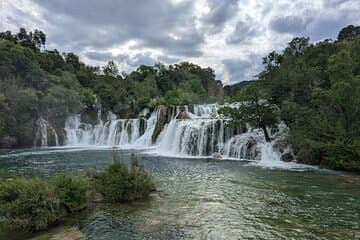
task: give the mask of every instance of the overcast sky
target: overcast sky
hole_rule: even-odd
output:
[[[37,28],[43,30],[47,35],[47,48],[57,48],[60,52],[71,51],[79,55],[86,64],[101,65],[111,59],[117,62],[121,71],[129,71],[141,64],[152,65],[158,61],[169,64],[185,61],[190,61],[205,67],[210,66],[215,70],[217,77],[226,84],[252,79],[262,68],[260,59],[272,50],[281,50],[294,36],[309,36],[313,42],[329,38],[335,39],[339,30],[349,24],[360,25],[360,0],[210,0],[47,0],[0,0],[0,31],[11,30],[16,32],[20,26],[30,30]]]

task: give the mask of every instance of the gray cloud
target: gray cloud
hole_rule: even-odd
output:
[[[133,1],[117,0],[106,0],[102,1],[92,0],[87,0],[85,4],[81,1],[66,0],[60,1],[50,1],[32,0],[47,10],[44,15],[47,21],[51,26],[52,40],[56,42],[66,42],[68,48],[73,48],[81,50],[87,47],[92,47],[100,49],[123,43],[129,40],[138,40],[139,47],[143,46],[162,49],[171,54],[175,54],[183,56],[200,56],[201,54],[199,47],[203,41],[203,37],[191,24],[193,20],[192,14],[193,6],[192,1],[186,1],[178,4],[174,4],[169,1],[156,0],[152,1],[142,0]],[[174,33],[178,38],[172,38],[168,33]],[[186,31],[181,30],[181,26],[186,26]],[[191,37],[188,32],[191,32]]]
[[[206,22],[206,27],[213,33],[218,31],[221,30],[224,24],[235,15],[238,10],[238,0],[208,0],[208,3],[210,7],[210,12],[206,15],[202,19],[205,24]]]
[[[244,21],[239,21],[236,25],[234,31],[227,37],[226,41],[230,44],[237,44],[246,42],[251,40],[251,39],[259,34],[259,30],[255,28],[253,21],[252,22],[249,18],[246,22]]]
[[[304,4],[299,0],[285,0],[280,4],[274,1],[252,0],[205,0],[201,1],[187,0],[178,1],[168,0],[101,0],[54,0],[50,1],[36,0],[1,0],[0,23],[0,31],[25,27],[29,30],[39,28],[47,34],[47,48],[56,48],[63,52],[74,52],[89,61],[101,64],[113,59],[126,68],[135,68],[141,64],[153,64],[157,62],[168,64],[183,61],[193,61],[205,67],[212,66],[218,74],[217,78],[233,82],[251,79],[261,70],[261,58],[274,49],[282,49],[294,36],[309,36],[313,42],[328,38],[335,38],[340,29],[350,24],[359,25],[360,2],[356,0],[320,0],[321,4]],[[264,44],[258,45],[261,40]]]
[[[300,33],[304,32],[309,21],[299,16],[286,16],[282,17],[278,17],[270,21],[270,28],[275,31],[279,33]]]
[[[89,51],[84,54],[87,58],[92,59],[96,61],[100,61],[104,62],[108,61],[112,59],[112,53],[110,52],[103,52],[93,51]]]
[[[181,59],[164,56],[153,57],[151,52],[147,51],[136,54],[133,56],[128,55],[130,54],[120,54],[114,55],[110,52],[102,52],[90,51],[85,53],[85,56],[91,59],[98,61],[106,62],[110,60],[114,60],[118,62],[125,63],[131,67],[136,68],[140,65],[154,65],[154,64],[159,62],[163,63],[172,64],[177,62]]]
[[[338,13],[334,16],[329,17],[325,16],[322,16],[315,21],[315,22],[310,25],[309,35],[313,41],[318,41],[326,38],[330,38],[334,39],[336,38],[339,31],[344,27],[345,27],[350,24],[360,24],[359,19],[357,23],[353,21],[354,18],[358,18],[356,13],[355,16],[350,10],[346,10]],[[360,12],[360,3],[358,9]]]
[[[222,60],[222,62],[227,70],[230,74],[230,84],[231,84],[242,81],[256,79],[256,74],[257,74],[262,70],[262,66],[257,63],[261,62],[262,57],[257,55],[250,55],[247,60],[231,59],[226,59]]]

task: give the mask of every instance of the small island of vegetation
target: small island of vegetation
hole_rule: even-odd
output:
[[[18,230],[17,229],[33,232],[46,229],[61,222],[72,213],[80,211],[86,208],[90,202],[128,202],[149,197],[149,194],[156,189],[152,178],[137,161],[133,154],[130,168],[115,157],[113,163],[108,166],[104,171],[90,171],[85,175],[79,175],[73,176],[67,173],[61,173],[49,179],[41,178],[27,178],[21,177],[0,182],[0,216],[4,217],[4,223],[8,229]]]

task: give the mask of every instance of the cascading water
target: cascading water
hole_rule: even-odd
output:
[[[55,130],[50,124],[48,121],[41,117],[36,121],[36,132],[34,140],[34,146],[46,147],[49,145],[57,146],[59,145],[58,136]]]
[[[114,119],[112,114],[111,116],[110,113],[107,122],[99,121],[99,124],[95,125],[80,122],[80,115],[71,116],[67,120],[65,124],[66,140],[66,145],[105,145],[114,146],[134,143],[143,133],[140,126],[142,119]]]
[[[189,110],[188,106],[179,106],[171,108],[158,107],[153,111],[148,119],[142,117],[149,114],[148,110],[143,111],[138,119],[117,119],[115,114],[110,112],[105,122],[101,120],[100,115],[98,115],[98,124],[93,125],[88,123],[81,123],[81,115],[75,115],[68,118],[65,125],[66,139],[66,145],[72,146],[87,145],[94,145],[117,146],[135,148],[146,148],[150,147],[160,154],[180,156],[213,156],[214,154],[228,158],[245,159],[264,161],[279,161],[280,155],[275,151],[273,146],[274,142],[268,143],[265,140],[264,135],[261,129],[241,128],[233,128],[227,125],[225,119],[221,119],[217,114],[217,110],[222,106],[215,104],[206,104],[202,105],[195,105]],[[280,123],[272,137],[276,139],[279,136],[281,136],[286,126]]]

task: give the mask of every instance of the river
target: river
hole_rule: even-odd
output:
[[[139,150],[134,151],[92,147],[79,149],[65,148],[32,149],[0,152],[0,176],[4,179],[19,175],[47,177],[62,171],[73,172],[85,171],[91,168],[103,168],[112,161],[113,154],[118,154],[124,162],[129,162],[130,154],[135,151],[139,160],[154,177],[158,190],[149,200],[128,204],[98,204],[91,206],[86,210],[47,232],[41,232],[36,234],[8,233],[3,229],[0,233],[0,239],[63,239],[67,237],[71,239],[276,239],[360,239],[360,176],[340,172],[325,170],[294,164],[286,164],[273,167],[246,161],[215,160],[204,158],[178,158],[158,156]]]

